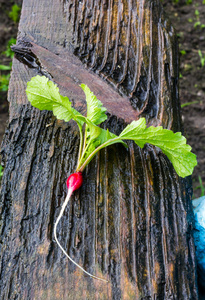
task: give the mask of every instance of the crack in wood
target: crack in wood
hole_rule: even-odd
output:
[[[11,50],[14,51],[15,55],[16,58],[22,63],[26,65],[30,68],[32,68],[36,69],[43,75],[47,77],[51,80],[52,78],[51,74],[48,73],[44,68],[41,63],[39,59],[32,51],[32,44],[25,39],[19,39],[17,44],[12,46],[11,45]]]
[[[83,100],[85,97],[83,91],[77,86],[81,83],[87,84],[92,91],[105,106],[110,114],[114,115],[128,123],[139,118],[138,111],[133,109],[128,98],[127,97],[123,97],[108,84],[89,70],[86,70],[79,59],[66,51],[66,57],[62,58],[48,50],[32,42],[26,47],[22,39],[20,44],[12,48],[15,53],[17,53],[17,58],[28,66],[37,69],[40,73],[46,76],[50,74],[57,85],[65,90],[69,98],[73,99],[76,108],[80,108],[80,110],[85,112],[85,106],[82,107]],[[25,43],[28,43],[27,39]]]

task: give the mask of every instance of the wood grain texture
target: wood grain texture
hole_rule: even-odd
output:
[[[181,128],[180,112],[177,83],[178,75],[178,62],[176,41],[173,28],[164,17],[158,1],[120,1],[108,0],[86,1],[26,0],[23,4],[18,40],[22,50],[21,40],[28,41],[33,45],[24,45],[26,49],[21,56],[22,62],[14,59],[13,68],[9,90],[10,112],[10,120],[2,146],[2,154],[5,167],[1,191],[1,231],[0,298],[4,300],[17,299],[66,299],[198,299],[196,281],[194,247],[192,233],[193,216],[191,204],[192,191],[190,179],[181,179],[176,175],[170,162],[160,150],[147,144],[143,150],[130,142],[128,151],[121,145],[114,145],[101,151],[84,171],[84,185],[72,198],[58,227],[59,239],[73,259],[91,273],[109,280],[108,284],[89,278],[67,260],[54,241],[53,227],[66,193],[66,178],[74,170],[78,152],[79,137],[77,128],[72,122],[66,123],[56,120],[50,112],[42,112],[30,107],[25,94],[26,82],[34,75],[43,73],[53,78],[59,85],[60,91],[71,98],[75,106],[84,111],[84,100],[79,91],[78,82],[83,74],[96,81],[98,85],[98,94],[109,108],[109,117],[104,125],[117,135],[130,117],[128,110],[133,117],[145,116],[149,124],[159,125],[176,130]],[[118,100],[126,103],[125,115],[121,112],[121,107],[117,110],[113,99],[103,99],[107,88],[117,94]],[[27,50],[34,54],[30,61],[34,68],[29,68],[25,63]],[[73,71],[75,66],[79,66],[79,74]],[[70,73],[67,66],[72,66]],[[95,82],[90,84],[95,88]]]
[[[43,75],[54,81],[69,98],[73,102],[76,109],[86,115],[86,110],[85,95],[83,91],[79,86],[82,83],[87,84],[91,90],[107,109],[109,114],[114,115],[128,123],[138,118],[139,116],[138,112],[130,105],[129,99],[121,96],[100,78],[96,77],[94,73],[87,70],[79,60],[75,56],[64,50],[64,56],[61,49],[61,56],[66,58],[62,58],[44,48],[39,46],[35,43],[26,41],[22,39],[17,46],[13,46],[12,48],[16,54],[16,57],[22,62],[33,68],[37,69]]]
[[[93,70],[100,76],[110,83],[120,93],[129,97],[131,105],[137,110],[140,115],[144,115],[150,123],[157,125],[162,124],[167,127],[171,127],[173,115],[180,120],[178,115],[172,113],[172,109],[176,109],[177,105],[177,101],[176,96],[178,72],[176,38],[173,27],[164,17],[163,13],[158,1],[147,1],[143,0],[135,1],[125,1],[121,0],[117,1],[74,1],[64,1],[66,9],[66,13],[72,25],[73,51],[89,69]],[[175,99],[175,103],[171,110],[170,99]]]

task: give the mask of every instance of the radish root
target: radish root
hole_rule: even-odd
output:
[[[91,274],[84,269],[71,258],[67,253],[64,248],[63,248],[58,240],[57,235],[57,227],[60,220],[69,201],[73,191],[72,190],[68,190],[68,193],[66,197],[62,207],[59,215],[54,225],[54,236],[57,243],[60,248],[69,260],[84,272],[84,273],[93,278],[96,279],[106,282],[108,282],[107,280],[100,278]]]

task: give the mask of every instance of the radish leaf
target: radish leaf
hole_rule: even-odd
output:
[[[81,163],[85,161],[92,153],[96,148],[101,147],[99,150],[103,148],[102,145],[106,144],[106,146],[105,147],[115,143],[121,143],[126,147],[128,147],[126,143],[121,140],[118,136],[112,133],[107,129],[108,130],[105,130],[96,125],[87,118],[82,116],[80,116],[81,121],[85,123],[87,128],[86,143],[87,147],[85,149],[84,154],[82,158]]]
[[[81,84],[81,88],[82,88],[86,96],[87,108],[87,118],[96,125],[98,125],[105,121],[107,119],[107,115],[104,113],[107,111],[106,108],[103,107],[101,101],[97,99],[97,98],[90,90],[85,84]]]
[[[81,115],[78,111],[71,107],[71,103],[67,97],[62,96],[59,92],[59,88],[53,82],[48,80],[45,76],[41,76],[37,75],[31,79],[31,81],[27,83],[27,87],[26,91],[28,99],[32,105],[40,110],[52,110],[54,115],[59,119],[67,122],[73,119],[81,126],[83,125],[83,122],[77,117]]]
[[[124,147],[128,147],[126,143],[122,140],[132,140],[139,146],[143,148],[146,143],[148,143],[161,148],[162,152],[169,158],[179,176],[184,177],[192,174],[194,166],[196,166],[197,162],[195,154],[191,153],[191,147],[186,144],[186,138],[182,136],[180,132],[174,133],[170,130],[164,129],[161,126],[157,127],[146,127],[146,123],[145,118],[141,118],[137,121],[134,121],[130,124],[121,132],[120,137],[114,134],[97,126],[107,119],[106,110],[101,103],[85,84],[80,84],[86,96],[87,108],[87,117],[83,116],[71,106],[71,103],[68,98],[61,95],[58,88],[53,82],[49,81],[46,77],[37,75],[28,82],[26,91],[28,98],[32,105],[42,110],[52,110],[56,117],[67,122],[72,119],[77,122],[80,132],[80,141],[78,161],[76,171],[83,171],[85,167],[92,159],[98,151],[114,143],[123,143]]]
[[[108,140],[113,140],[113,139],[117,138],[120,140],[117,142],[121,142],[126,147],[128,147],[126,143],[121,140],[118,136],[112,133],[107,129],[107,130],[101,128],[97,126],[87,118],[84,118],[84,122],[86,123],[88,132],[87,136],[88,140],[96,141],[98,145],[105,144],[103,143],[110,141]],[[83,120],[83,118],[80,119]]]
[[[145,143],[151,144],[160,148],[164,154],[166,154],[172,163],[175,169],[179,176],[184,177],[192,174],[194,166],[198,165],[197,164],[196,155],[190,152],[192,148],[186,144],[186,137],[182,136],[180,132],[174,133],[170,130],[161,128],[163,126],[155,127],[151,126],[147,128],[145,118],[141,118],[137,121],[134,121],[125,128],[119,136],[121,139],[134,140],[137,145],[143,148]]]

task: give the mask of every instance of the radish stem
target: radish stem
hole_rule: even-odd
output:
[[[76,172],[77,171],[78,172],[83,172],[83,171],[88,164],[93,158],[97,153],[97,152],[111,144],[112,144],[112,142],[114,143],[121,140],[120,139],[119,137],[115,137],[117,138],[113,138],[113,139],[108,141],[103,144],[102,144],[95,149],[87,158],[81,166],[79,162]]]
[[[80,142],[78,156],[78,162],[79,162],[82,155],[83,142],[83,138],[82,127],[78,124],[80,135]]]

